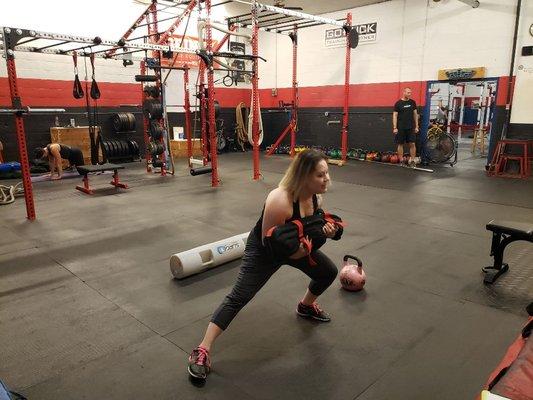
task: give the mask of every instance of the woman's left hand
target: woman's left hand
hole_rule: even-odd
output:
[[[323,231],[327,238],[333,238],[335,235],[338,229],[338,227],[334,224],[330,222],[327,222],[323,227]]]

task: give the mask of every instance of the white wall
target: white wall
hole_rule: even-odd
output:
[[[148,6],[128,0],[91,0],[90,4],[87,0],[25,0],[21,6],[21,2],[3,1],[0,14],[0,26],[4,26],[91,37],[99,36],[104,39],[118,40],[122,35]],[[73,65],[71,57],[45,54],[16,52],[17,75],[21,78],[28,78],[62,80],[73,80]],[[139,73],[138,64],[124,68],[121,61],[97,59],[96,64],[97,81],[134,83],[134,75]],[[187,34],[191,36],[197,36],[197,15],[195,11],[190,18]],[[224,6],[213,7],[213,18],[222,21],[226,13]],[[80,79],[85,76],[84,61],[80,56],[79,63]],[[0,77],[7,77],[5,62],[0,60]],[[183,83],[178,82],[183,73],[173,73],[172,77],[179,80],[172,87],[182,87]],[[163,30],[171,24],[173,20],[160,22],[159,29]],[[214,30],[213,35],[214,40],[220,40],[225,34]],[[174,34],[184,34],[185,19]],[[139,36],[146,32],[146,28],[140,28],[131,36]],[[191,81],[195,83],[196,77],[195,73],[191,70]],[[74,44],[61,47],[62,48],[75,48]],[[42,46],[53,43],[40,41]],[[142,57],[142,51],[133,57]],[[39,40],[31,44],[38,46]],[[172,101],[178,103],[178,97]],[[181,104],[183,101],[183,94],[181,94]],[[165,15],[160,14],[160,19]],[[88,67],[90,75],[90,65]]]
[[[439,69],[483,66],[487,67],[487,76],[500,76],[508,74],[514,22],[515,0],[482,0],[479,8],[474,9],[456,0],[446,0],[436,3],[426,0],[394,0],[387,2],[352,9],[353,24],[378,22],[378,34],[376,43],[362,44],[352,52],[351,73],[351,83],[369,83],[435,80]],[[338,85],[344,83],[345,48],[326,48],[324,42],[325,26],[302,29],[299,33],[298,76],[300,86]],[[261,33],[260,54],[266,55],[270,62],[261,65],[261,87],[289,87],[291,83],[291,47],[289,38],[278,36],[276,40],[271,33]],[[324,15],[333,18],[343,18],[347,12],[338,12]]]
[[[530,27],[533,23],[533,1],[523,0],[521,20],[521,24],[519,28],[519,34],[517,46],[517,55],[515,63],[516,84],[514,92],[513,105],[511,119],[511,123],[516,123],[533,124],[533,56],[521,57],[521,48],[524,46],[533,46],[533,35],[529,33]]]

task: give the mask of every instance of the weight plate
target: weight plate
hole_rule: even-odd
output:
[[[135,156],[135,154],[133,142],[134,141],[130,140],[128,142],[128,146],[130,154],[133,156]]]
[[[128,154],[129,156],[133,156],[134,154],[133,149],[132,142],[133,141],[129,140],[126,142],[128,150]]]
[[[127,157],[128,155],[128,151],[126,143],[122,140],[119,141],[120,149],[120,155],[123,157]]]
[[[136,157],[140,156],[139,155],[139,151],[138,146],[136,142],[132,140],[131,142],[132,148],[132,154]]]
[[[125,157],[129,157],[131,156],[131,152],[130,154],[128,143],[124,141],[121,141],[121,144],[123,149],[123,153]]]
[[[123,153],[122,146],[120,141],[116,141],[117,147],[117,157],[123,157]]]
[[[159,100],[153,99],[148,99],[144,101],[143,106],[143,111],[148,115],[149,119],[155,120],[156,119],[160,119],[162,116],[162,106]]]
[[[152,138],[156,141],[160,139],[163,135],[163,129],[160,124],[155,121],[152,121],[150,124],[150,129],[149,133]]]
[[[106,141],[101,141],[102,145],[105,157],[105,158],[109,158],[109,143]]]
[[[120,151],[121,156],[123,157],[127,157],[128,154],[126,146],[124,141],[119,141]]]
[[[121,117],[120,113],[119,113],[112,115],[112,124],[115,132],[119,132],[121,129],[122,124],[121,123]]]
[[[118,157],[120,156],[119,152],[119,148],[118,143],[116,140],[112,140],[113,150],[113,157],[117,158]]]
[[[107,140],[105,141],[107,150],[106,155],[107,158],[109,158],[113,157],[113,148],[111,142],[112,141]]]
[[[134,114],[132,113],[128,113],[130,131],[134,131],[136,127],[136,119]]]
[[[116,149],[116,157],[122,157],[122,149],[120,143],[120,141],[116,140],[115,141]]]
[[[135,150],[135,153],[134,153],[138,158],[140,155],[140,149],[138,143],[135,141],[133,141],[134,146]]]

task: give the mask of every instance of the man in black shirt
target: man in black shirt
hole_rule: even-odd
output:
[[[402,159],[404,152],[404,144],[408,142],[410,155],[409,160],[409,166],[416,166],[416,135],[419,131],[417,107],[416,103],[411,99],[412,91],[408,87],[403,90],[403,97],[395,103],[393,115],[393,132],[395,136],[395,142],[397,145],[398,156]]]

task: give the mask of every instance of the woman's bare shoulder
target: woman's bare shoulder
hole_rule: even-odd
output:
[[[292,207],[292,196],[283,188],[278,187],[270,192],[267,197],[266,203],[268,206],[283,207],[283,208],[288,207]]]

